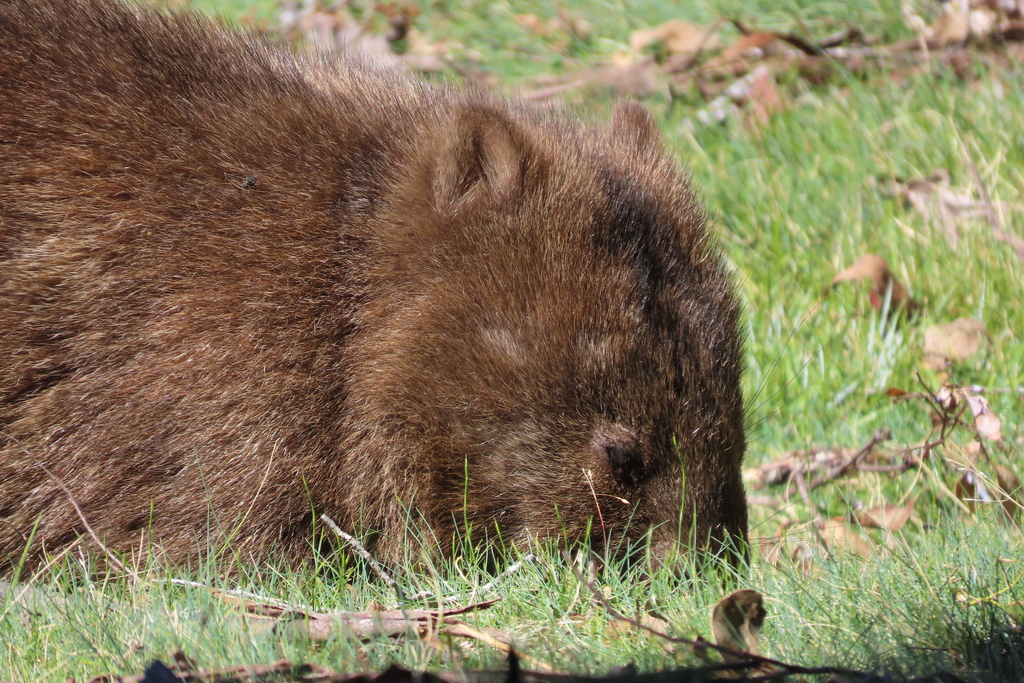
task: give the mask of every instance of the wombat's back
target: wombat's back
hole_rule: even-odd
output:
[[[610,139],[574,124],[533,115],[487,96],[425,86],[349,61],[334,66],[308,63],[257,40],[228,33],[199,18],[160,15],[108,0],[0,0],[0,359],[0,573],[16,559],[34,528],[33,556],[67,547],[85,530],[72,499],[109,547],[124,550],[154,542],[173,560],[187,560],[226,540],[237,550],[261,553],[274,546],[293,559],[303,557],[315,512],[327,511],[349,529],[377,531],[382,553],[397,556],[401,524],[411,503],[445,544],[457,511],[486,531],[499,522],[514,541],[539,533],[584,533],[598,496],[627,501],[628,509],[597,511],[608,531],[679,521],[679,457],[700,464],[690,473],[682,522],[713,538],[746,533],[740,472],[743,443],[735,303],[689,189],[640,110],[624,107]]]
[[[0,1],[0,359],[0,521],[0,555],[16,557],[21,539],[40,515],[36,546],[58,549],[84,530],[67,499],[70,494],[114,547],[139,542],[155,508],[161,541],[172,554],[193,554],[207,529],[245,541],[250,534],[300,547],[308,537],[310,505],[300,475],[336,435],[345,372],[340,357],[351,323],[364,218],[407,154],[419,128],[435,114],[424,92],[400,78],[362,68],[355,77],[345,65],[321,69],[291,59],[287,53],[220,30],[202,18],[160,16],[115,2]]]

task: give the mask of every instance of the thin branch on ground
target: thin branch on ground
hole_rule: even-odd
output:
[[[530,562],[535,562],[538,558],[532,554],[527,554],[520,560],[512,564],[504,571],[496,577],[479,588],[476,592],[481,594],[486,593],[492,590],[500,583],[520,570],[525,563]],[[433,591],[422,591],[409,597],[409,601],[415,601],[430,598],[435,595]],[[438,604],[450,604],[459,602],[460,596],[450,596],[438,600]]]
[[[481,593],[487,592],[494,589],[498,584],[519,571],[525,563],[529,563],[536,562],[538,558],[533,554],[527,554],[520,560],[512,564],[503,572],[480,588]]]
[[[809,483],[811,489],[821,486],[842,476],[851,470],[857,468],[859,464],[873,449],[878,444],[890,440],[892,436],[890,431],[885,429],[879,429],[865,445],[847,460],[831,471],[817,477]]]
[[[394,590],[400,602],[405,604],[406,600],[404,592],[401,587],[373,557],[357,539],[344,531],[326,514],[321,514],[320,519],[340,538],[350,545],[357,554],[367,562],[371,569],[383,582]]]

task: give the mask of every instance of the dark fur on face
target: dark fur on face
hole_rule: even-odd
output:
[[[523,545],[531,537],[592,535],[597,543],[639,538],[652,526],[658,553],[692,533],[699,542],[745,539],[746,507],[739,469],[744,450],[737,303],[688,181],[661,145],[654,121],[638,104],[620,104],[610,129],[600,130],[475,92],[423,85],[349,60],[337,64],[315,63],[191,16],[167,16],[106,0],[0,0],[0,574],[13,566],[37,523],[30,559],[62,549],[85,532],[70,497],[109,547],[124,551],[150,540],[171,561],[188,563],[222,540],[257,556],[272,550],[297,563],[308,554],[313,511],[329,513],[343,528],[373,532],[380,557],[399,559],[410,514],[446,548],[466,520],[476,534]]]

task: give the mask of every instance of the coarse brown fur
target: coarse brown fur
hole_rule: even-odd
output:
[[[341,526],[366,535],[383,559],[401,559],[407,525],[429,530],[444,549],[467,522],[474,535],[521,545],[533,536],[592,537],[595,543],[641,537],[651,526],[659,553],[690,532],[699,541],[745,538],[746,509],[739,469],[744,449],[737,303],[686,177],[662,147],[652,118],[637,104],[618,105],[611,128],[602,130],[479,93],[421,84],[353,61],[317,63],[193,16],[163,15],[107,0],[0,0],[0,573],[11,570],[33,532],[30,562],[68,546],[86,533],[72,500],[109,548],[157,548],[170,562],[190,562],[223,542],[254,557],[272,551],[295,563],[308,556],[314,513],[328,512]]]

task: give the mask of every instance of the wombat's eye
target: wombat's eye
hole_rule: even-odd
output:
[[[591,444],[591,448],[595,455],[606,463],[615,478],[625,486],[635,486],[642,476],[643,462],[640,443],[635,434],[623,427],[616,425],[609,428],[599,429],[595,434]]]

